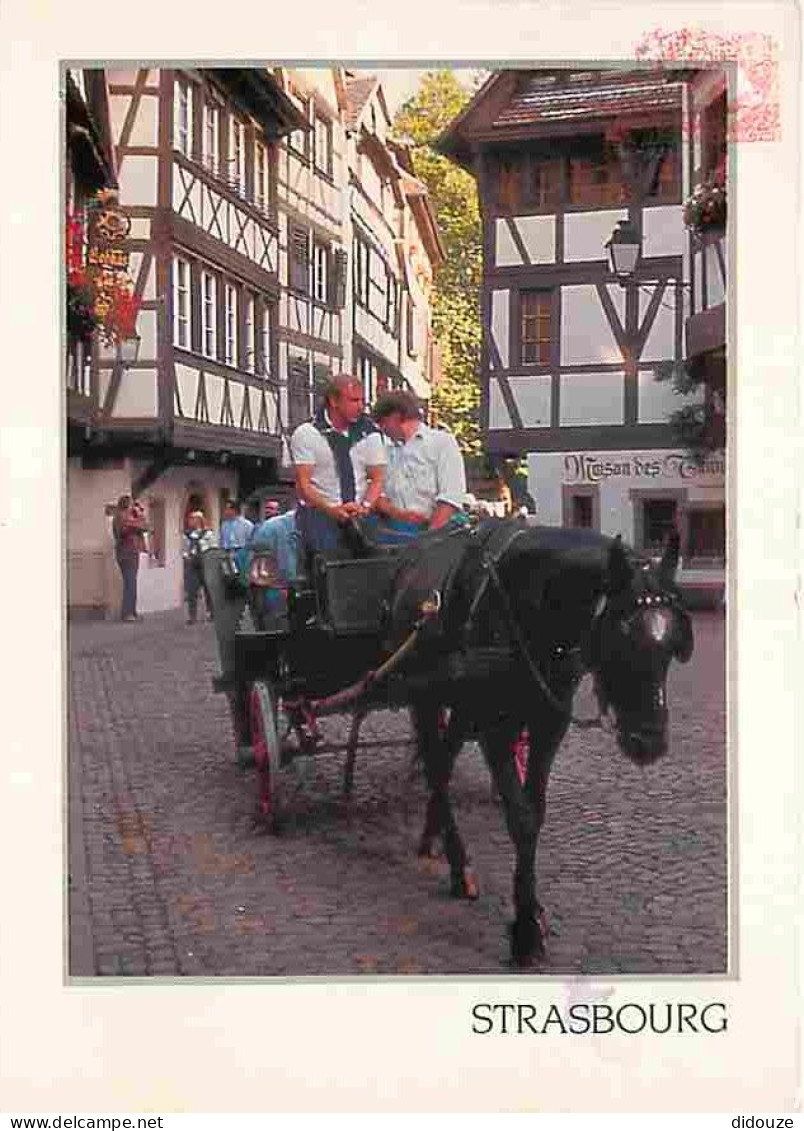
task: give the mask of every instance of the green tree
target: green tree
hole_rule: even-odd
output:
[[[401,107],[394,120],[394,134],[411,148],[415,174],[426,185],[447,257],[434,278],[433,327],[442,360],[443,378],[434,388],[431,404],[436,418],[452,430],[466,455],[479,455],[481,448],[479,415],[480,399],[479,373],[482,332],[479,297],[482,274],[482,229],[475,179],[433,149],[434,143],[471,98],[473,90],[461,84],[453,71],[427,72],[416,94]],[[470,85],[476,85],[480,75],[469,76]]]
[[[659,363],[656,370],[656,378],[660,381],[672,381],[674,393],[685,397],[697,394],[696,403],[686,405],[669,414],[669,422],[680,443],[698,463],[703,462],[710,453],[723,450],[726,445],[726,376],[725,359],[697,369],[685,361],[668,361]]]

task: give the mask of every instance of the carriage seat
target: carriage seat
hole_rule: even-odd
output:
[[[392,575],[397,565],[398,549],[359,559],[340,559],[318,554],[313,559],[313,583],[319,620],[324,626],[337,635],[376,635],[381,627],[384,602]]]

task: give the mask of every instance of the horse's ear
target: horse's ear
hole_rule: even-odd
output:
[[[622,544],[621,536],[617,535],[609,550],[607,569],[607,586],[609,593],[614,594],[619,593],[630,585],[633,577],[633,567]]]
[[[677,529],[673,528],[668,535],[662,557],[658,567],[658,574],[660,582],[665,585],[673,585],[680,558],[680,535]]]

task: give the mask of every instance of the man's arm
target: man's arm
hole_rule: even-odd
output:
[[[437,529],[445,525],[457,513],[461,511],[466,493],[466,483],[464,463],[460,449],[453,435],[447,432],[438,432],[436,459],[436,473],[437,485],[436,506],[429,523],[430,529]]]
[[[300,501],[306,505],[323,512],[338,522],[344,522],[349,518],[354,508],[346,504],[333,504],[328,501],[323,494],[314,487],[311,482],[314,469],[314,464],[296,464],[295,469],[295,483],[297,495]]]
[[[368,510],[375,509],[375,504],[382,494],[384,485],[385,473],[385,465],[376,465],[366,467],[366,476],[368,484],[363,503],[363,507]]]
[[[375,503],[374,508],[375,512],[384,517],[398,521],[414,524],[423,525],[427,525],[428,520],[426,515],[416,512],[402,509],[391,503],[387,496],[381,494]]]

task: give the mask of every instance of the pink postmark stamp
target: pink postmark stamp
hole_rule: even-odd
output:
[[[643,35],[635,48],[635,58],[645,61],[655,61],[660,69],[665,63],[680,66],[715,65],[719,63],[736,65],[736,91],[729,100],[727,130],[728,140],[743,142],[763,142],[779,140],[781,132],[780,117],[778,48],[775,40],[768,35],[757,33],[737,33],[733,35],[722,35],[699,28],[685,28],[671,31],[655,30]]]

